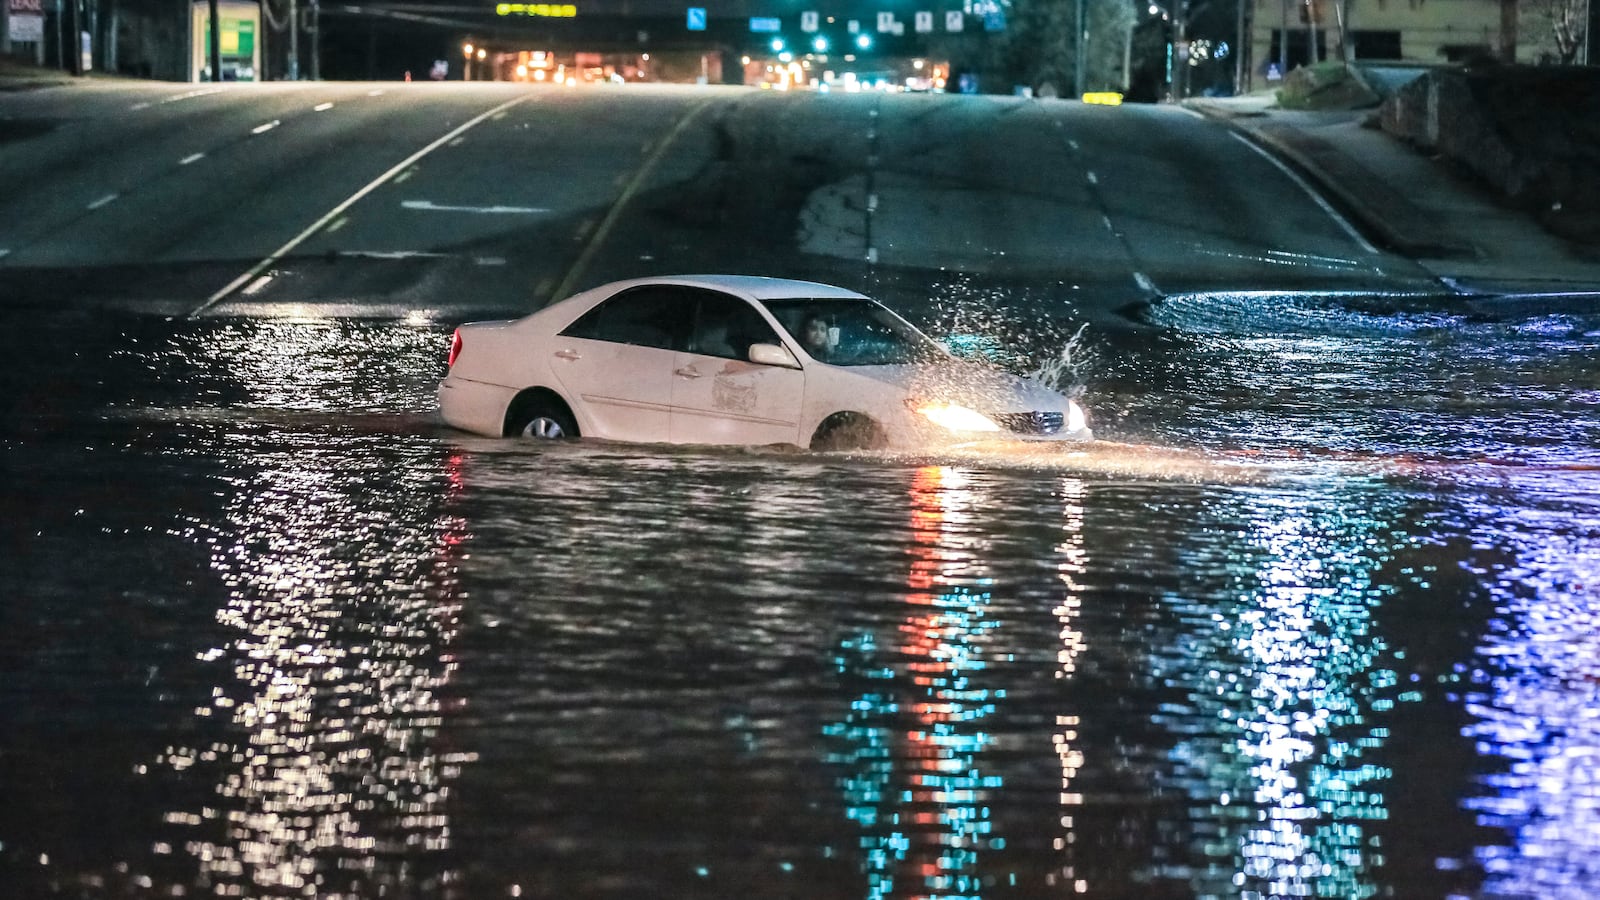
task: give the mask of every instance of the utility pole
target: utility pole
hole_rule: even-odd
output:
[[[310,0],[310,24],[309,28],[311,39],[310,79],[314,81],[320,81],[320,17],[319,0]]]
[[[220,23],[219,0],[209,0],[208,5],[210,19],[208,32],[209,36],[209,62],[211,73],[211,81],[220,82],[222,78],[220,47]]]
[[[1249,91],[1245,81],[1247,70],[1245,63],[1245,49],[1248,36],[1246,30],[1246,4],[1249,0],[1235,0],[1236,8],[1236,43],[1233,49],[1235,66],[1233,93],[1237,95]]]
[[[1087,42],[1086,0],[1077,0],[1075,10],[1075,60],[1074,89],[1075,97],[1081,98],[1086,90],[1086,62],[1085,53]]]
[[[288,18],[289,22],[289,47],[287,71],[287,80],[299,81],[299,48],[298,37],[300,24],[296,0],[289,0]]]
[[[83,76],[81,45],[81,12],[79,6],[80,0],[65,0],[68,13],[67,18],[67,35],[66,46],[67,54],[66,65],[67,71],[76,76]]]

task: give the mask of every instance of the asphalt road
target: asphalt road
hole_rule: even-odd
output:
[[[1290,173],[1223,126],[1173,107],[1097,107],[1065,102],[949,95],[815,94],[698,87],[538,88],[504,84],[291,83],[238,85],[95,82],[0,96],[0,182],[14,187],[0,195],[0,300],[11,304],[104,305],[174,315],[270,315],[314,309],[323,314],[459,316],[524,310],[612,278],[689,271],[731,271],[812,278],[864,288],[905,309],[955,285],[1059,301],[1090,317],[1154,296],[1198,290],[1404,288],[1425,279],[1409,262],[1378,252]]]

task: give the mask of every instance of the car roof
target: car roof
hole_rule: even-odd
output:
[[[853,298],[866,299],[863,294],[841,287],[808,281],[758,276],[719,274],[665,276],[630,280],[607,285],[600,289],[609,294],[621,288],[649,284],[675,284],[719,290],[758,300],[808,298]]]

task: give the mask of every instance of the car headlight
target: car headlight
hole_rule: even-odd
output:
[[[1069,407],[1067,417],[1067,429],[1069,433],[1073,433],[1084,430],[1087,426],[1085,412],[1075,401],[1068,400]]]
[[[934,402],[908,401],[908,406],[916,412],[935,424],[952,431],[979,432],[991,432],[1001,430],[1000,426],[988,416],[966,407],[950,403]]]

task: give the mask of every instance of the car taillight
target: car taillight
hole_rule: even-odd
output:
[[[462,349],[463,343],[460,330],[456,329],[453,334],[451,346],[448,354],[447,367],[453,367],[457,360]]]

